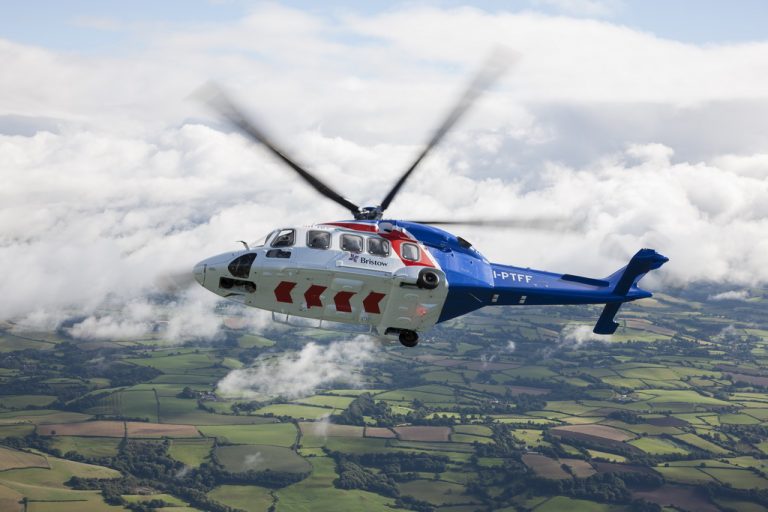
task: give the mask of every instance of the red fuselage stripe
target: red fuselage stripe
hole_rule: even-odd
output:
[[[395,229],[388,232],[384,231],[378,232],[378,225],[366,223],[342,222],[332,222],[324,224],[362,232],[376,234],[391,242],[394,252],[405,266],[418,266],[435,267],[434,263],[427,254],[426,248],[416,240],[400,229]],[[404,242],[417,244],[420,248],[420,259],[417,261],[408,260],[402,257],[401,246]]]

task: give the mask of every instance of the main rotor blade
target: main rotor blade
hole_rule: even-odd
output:
[[[578,227],[574,225],[572,221],[562,218],[542,217],[544,218],[518,218],[496,219],[475,219],[453,220],[409,220],[408,222],[433,225],[458,225],[488,227],[496,227],[518,229],[545,230],[552,231],[577,231]]]
[[[356,216],[359,211],[359,207],[342,196],[318,178],[289,158],[285,152],[273,143],[261,128],[257,126],[252,119],[248,119],[244,113],[220,87],[212,84],[206,87],[206,103],[251,139],[265,146],[268,150],[292,169],[303,179],[321,194],[346,208]]]
[[[481,95],[489,87],[506,71],[511,61],[510,55],[497,49],[489,58],[471,82],[447,117],[438,128],[430,140],[413,163],[400,178],[384,199],[380,205],[381,211],[386,210],[403,185],[413,172],[427,155],[440,141]]]

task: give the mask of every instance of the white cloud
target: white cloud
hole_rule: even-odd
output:
[[[709,296],[707,300],[718,301],[727,300],[746,301],[750,295],[748,290],[734,290],[732,291],[728,291]]]
[[[742,332],[734,327],[736,326],[731,324],[722,329],[718,335],[721,338],[726,341],[738,341]]]
[[[254,453],[245,455],[244,459],[243,466],[245,470],[257,470],[264,465],[265,459],[261,452]]]
[[[281,396],[287,398],[294,398],[308,395],[324,384],[337,381],[353,385],[360,385],[358,372],[365,363],[373,360],[377,351],[377,344],[368,336],[358,336],[351,340],[334,342],[325,346],[310,342],[297,353],[290,353],[269,359],[258,359],[251,367],[232,371],[218,383],[218,392],[226,396]]]
[[[610,336],[598,335],[592,332],[593,327],[589,325],[579,324],[566,324],[561,331],[560,335],[562,344],[578,347],[590,341],[596,341],[603,342],[610,340]]]
[[[86,318],[67,328],[67,333],[77,339],[127,340],[155,336],[165,343],[180,343],[187,340],[202,339],[210,340],[219,337],[224,317],[214,312],[215,298],[200,288],[194,287],[183,291],[172,301],[162,301],[130,300],[124,304],[119,299],[114,305],[99,308]],[[253,320],[250,316],[245,319],[244,325],[261,324],[256,315]]]
[[[159,32],[136,26],[122,27],[147,46],[118,56],[65,54],[0,39],[0,133],[19,133],[0,137],[0,265],[7,271],[0,283],[0,318],[21,318],[33,325],[54,325],[70,314],[87,317],[77,328],[83,337],[143,332],[148,322],[130,312],[130,304],[144,304],[162,276],[188,272],[194,262],[236,246],[233,240],[256,238],[280,224],[307,223],[347,216],[338,207],[322,200],[275,161],[237,135],[220,130],[203,108],[185,97],[211,77],[225,83],[266,120],[282,144],[358,204],[375,203],[406,168],[471,71],[494,44],[502,43],[522,55],[517,66],[478,106],[411,179],[390,210],[393,217],[503,217],[507,215],[558,215],[577,220],[584,232],[569,235],[455,228],[490,259],[519,265],[600,276],[619,268],[638,248],[650,245],[671,258],[670,264],[643,283],[710,281],[750,284],[768,282],[768,186],[767,177],[768,89],[767,43],[699,46],[666,40],[608,23],[531,14],[490,14],[477,9],[396,8],[379,15],[322,17],[275,5],[261,5],[244,20]],[[215,320],[202,315],[215,301],[200,297],[179,300],[178,314],[167,323],[168,337],[217,336]],[[107,300],[120,305],[111,316],[102,310]],[[35,123],[46,130],[29,135]]]
[[[84,320],[75,324],[67,332],[76,339],[111,339],[120,340],[141,338],[151,333],[154,325],[155,315],[152,305],[145,302],[130,302],[117,313],[90,316]]]
[[[164,338],[171,342],[180,342],[192,339],[214,339],[219,335],[222,319],[212,312],[211,298],[205,297],[192,300],[188,299],[178,304],[169,304],[172,312],[168,321],[166,330],[163,334]]]

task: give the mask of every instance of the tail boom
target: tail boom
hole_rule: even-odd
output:
[[[669,259],[650,249],[641,249],[632,258],[628,264],[606,278],[596,279],[569,274],[558,274],[514,267],[500,264],[491,264],[494,285],[490,290],[490,295],[484,305],[538,305],[561,304],[606,304],[593,332],[599,334],[612,334],[619,325],[613,320],[622,303],[650,297],[651,293],[637,287],[637,283],[645,274],[662,266]]]

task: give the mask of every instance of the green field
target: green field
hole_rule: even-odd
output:
[[[647,401],[654,404],[675,403],[705,405],[724,406],[728,405],[728,402],[711,397],[705,396],[694,391],[680,390],[649,389],[644,392],[655,396]]]
[[[34,425],[25,423],[16,424],[6,425],[0,424],[0,440],[8,437],[24,437],[32,433],[35,429]]]
[[[483,436],[478,436],[467,434],[451,434],[451,441],[459,443],[469,443],[469,444],[477,442],[478,443],[493,444],[494,442],[491,438]]]
[[[724,499],[715,499],[716,503],[722,507],[728,509],[732,510],[736,510],[740,512],[765,512],[766,508],[756,503],[748,501],[744,501]]]
[[[723,424],[746,425],[753,425],[761,423],[760,420],[752,416],[744,414],[724,414],[719,416],[720,423]]]
[[[729,453],[727,450],[707,440],[693,434],[688,433],[686,434],[676,435],[675,438],[687,444],[714,454],[725,454]]]
[[[682,483],[685,484],[701,484],[713,481],[712,477],[698,467],[659,467],[655,468],[663,477],[669,481]]]
[[[47,461],[50,468],[35,468],[17,469],[0,472],[0,489],[10,489],[32,501],[44,502],[51,501],[60,501],[68,503],[56,504],[49,508],[42,503],[33,503],[37,510],[65,510],[74,512],[80,510],[116,510],[120,508],[108,508],[102,500],[99,491],[76,491],[70,489],[63,484],[73,476],[88,478],[115,478],[119,476],[117,472],[107,468],[49,457]]]
[[[190,467],[196,467],[209,459],[214,443],[213,438],[206,438],[202,439],[172,439],[168,455]]]
[[[290,447],[295,444],[297,436],[297,430],[294,424],[288,423],[280,423],[276,424],[248,425],[237,425],[203,426],[199,427],[200,432],[207,437],[217,437],[221,442],[236,444],[266,444],[280,446]]]
[[[123,498],[129,503],[140,503],[155,500],[161,500],[174,508],[177,507],[186,507],[188,504],[178,498],[168,494],[149,494],[147,495],[123,495]]]
[[[24,409],[28,407],[44,407],[49,405],[56,400],[56,396],[46,395],[0,395],[0,407],[7,409]]]
[[[36,410],[29,410],[14,412],[4,412],[0,413],[0,424],[13,424],[22,422],[33,424],[48,424],[78,422],[85,421],[91,418],[91,415],[74,412],[62,411],[46,409],[38,409]]]
[[[315,512],[321,510],[326,510],[336,512],[352,512],[367,511],[390,512],[394,500],[370,492],[355,490],[348,491],[337,489],[333,486],[333,481],[336,477],[333,460],[326,457],[315,457],[310,460],[313,470],[310,477],[298,483],[276,491],[278,498],[277,510],[281,512]]]
[[[249,512],[262,512],[268,510],[273,503],[273,497],[270,490],[256,486],[232,485],[222,485],[209,492],[208,496],[226,505]]]
[[[311,397],[299,399],[295,401],[297,403],[322,407],[329,407],[335,409],[345,409],[355,398],[350,397],[323,395],[316,395]]]
[[[472,497],[464,495],[465,489],[464,485],[438,480],[415,480],[400,485],[399,487],[402,493],[433,504],[434,505],[443,505],[472,503],[475,501]]]
[[[642,437],[628,442],[630,444],[646,452],[646,453],[663,455],[670,454],[682,454],[684,455],[688,453],[684,448],[680,447],[665,439],[652,437]]]
[[[334,413],[340,410],[321,407],[317,407],[305,405],[285,404],[273,404],[255,411],[257,414],[264,415],[270,414],[276,416],[287,416],[298,419],[315,420]]]
[[[591,448],[588,452],[592,458],[598,458],[607,460],[611,462],[623,463],[627,461],[626,457],[619,455],[592,449]]]
[[[324,446],[329,450],[355,454],[362,453],[387,452],[388,441],[384,439],[366,438],[352,438],[330,437],[327,438],[306,436],[302,438],[302,444],[308,444],[318,446],[316,447]]]
[[[263,471],[267,470],[303,473],[311,470],[311,465],[304,459],[288,448],[265,445],[233,445],[231,446],[219,446],[213,452],[217,461],[229,471],[236,473],[248,471]]]
[[[52,442],[54,447],[60,450],[63,455],[72,450],[86,457],[94,457],[96,458],[113,456],[117,454],[120,442],[120,438],[102,438],[88,437],[66,436],[56,436]]]
[[[453,428],[453,432],[461,434],[469,434],[477,436],[492,436],[492,431],[490,427],[482,425],[455,425]]]
[[[148,390],[145,391],[126,391],[119,393],[119,407],[117,415],[128,418],[145,418],[149,421],[154,422],[159,422],[157,402],[155,392]]]
[[[27,507],[27,512],[106,512],[121,511],[126,510],[120,506],[107,505],[98,492],[90,491],[78,491],[69,494],[56,501],[42,500],[38,501],[30,500]],[[183,512],[183,509],[175,509],[179,512]]]
[[[5,471],[17,468],[39,468],[50,469],[49,463],[46,457],[39,454],[33,453],[26,451],[16,450],[0,446],[0,471]]]
[[[562,496],[555,496],[543,502],[532,510],[536,512],[561,512],[565,511],[572,512],[618,512],[619,508],[606,504],[602,504],[584,500],[570,498]]]
[[[701,470],[721,482],[729,484],[735,488],[744,489],[750,489],[755,488],[762,489],[768,486],[767,480],[747,470],[718,468],[704,468]]]
[[[174,373],[188,372],[205,368],[211,368],[216,362],[216,358],[210,354],[204,353],[197,354],[193,353],[189,353],[180,355],[175,355],[171,352],[166,353],[158,352],[150,358],[142,359],[127,359],[128,362],[138,365],[151,367],[163,372]]]
[[[266,338],[259,336],[248,334],[240,337],[238,342],[240,347],[244,348],[261,347],[270,347],[275,345],[275,342]]]

